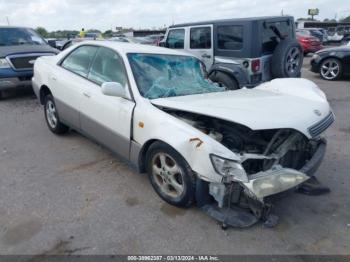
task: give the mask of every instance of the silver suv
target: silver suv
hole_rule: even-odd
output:
[[[181,49],[197,56],[205,64],[211,80],[220,84],[229,89],[237,89],[243,87],[253,87],[263,82],[276,78],[295,77],[299,78],[303,60],[303,53],[301,47],[297,41],[295,35],[294,17],[284,16],[278,17],[265,17],[219,20],[195,23],[179,24],[169,27],[163,40],[160,46],[176,49]]]

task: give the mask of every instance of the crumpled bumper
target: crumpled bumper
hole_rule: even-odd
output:
[[[309,179],[314,173],[320,165],[324,157],[326,148],[326,140],[321,139],[313,156],[299,171],[293,169],[280,167],[253,175],[247,183],[242,183],[243,187],[245,188],[248,195],[261,201],[266,197],[280,193],[296,187]]]

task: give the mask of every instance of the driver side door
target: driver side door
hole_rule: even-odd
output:
[[[82,88],[81,99],[81,109],[80,113],[81,125],[82,131],[94,138],[99,142],[109,148],[116,153],[128,159],[129,157],[129,152],[131,133],[131,124],[133,111],[135,104],[130,95],[128,87],[128,80],[122,57],[117,54],[114,50],[103,47],[99,47],[88,76],[86,85]],[[101,85],[105,82],[119,82],[125,89],[126,97],[116,97],[104,95],[101,90]]]

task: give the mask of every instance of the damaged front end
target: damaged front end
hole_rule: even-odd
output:
[[[207,182],[199,179],[197,183],[197,193],[196,197],[198,206],[208,214],[225,225],[242,228],[251,226],[260,220],[264,220],[268,226],[274,224],[275,217],[270,215],[273,198],[281,193],[293,190],[309,179],[317,169],[323,159],[327,142],[319,137],[310,140],[303,134],[293,129],[253,130],[241,125],[212,117],[170,109],[163,110],[193,126],[214,139],[239,156],[240,161],[234,161],[214,155],[210,156],[215,171],[223,177],[221,183]]]

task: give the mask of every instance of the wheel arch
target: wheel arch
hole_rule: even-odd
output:
[[[331,56],[327,56],[322,58],[321,59],[319,63],[321,67],[321,63],[327,59],[335,59],[341,62],[342,64],[342,61],[340,57],[333,55],[329,55]]]
[[[225,63],[217,63],[213,65],[208,73],[209,79],[212,75],[214,78],[216,73],[222,73],[226,74],[233,79],[237,83],[238,87],[241,87],[247,84],[249,84],[249,81],[247,75],[243,69],[242,70],[241,65]]]
[[[186,163],[190,166],[188,162],[184,156],[173,146],[159,139],[151,139],[144,143],[144,144],[141,149],[138,156],[138,168],[140,173],[145,173],[146,171],[146,159],[147,153],[149,149],[152,145],[156,143],[160,143],[164,144],[168,146],[178,153],[183,158]]]
[[[208,74],[209,77],[213,75],[216,76],[217,73],[222,73],[226,74],[232,78],[239,84],[239,82],[237,78],[237,75],[236,77],[233,71],[228,68],[213,68],[213,70],[212,68]]]
[[[52,93],[49,87],[45,85],[42,85],[40,88],[39,95],[40,103],[43,105],[45,101],[45,97],[49,94],[53,94]]]

